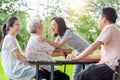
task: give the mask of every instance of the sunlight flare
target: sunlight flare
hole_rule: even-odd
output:
[[[63,0],[63,2],[65,5],[65,6],[67,9],[75,14],[81,14],[86,12],[88,8],[89,4],[89,1],[87,0]]]

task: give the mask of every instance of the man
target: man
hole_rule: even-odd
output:
[[[96,41],[93,43],[85,50],[80,54],[78,55],[68,55],[67,57],[68,61],[69,59],[73,60],[77,60],[87,58],[89,59],[89,54],[91,54],[101,46],[101,55],[100,55],[96,58],[100,59],[100,62],[98,64],[94,64],[90,66],[82,73],[78,75],[79,79],[77,80],[112,80],[112,76],[114,72],[116,64],[117,66],[118,64],[118,59],[120,59],[120,35],[117,34],[120,34],[120,30],[116,27],[115,22],[116,24],[117,15],[115,9],[111,7],[107,7],[102,9],[102,13],[100,15],[98,19],[98,29],[102,31],[101,32]]]

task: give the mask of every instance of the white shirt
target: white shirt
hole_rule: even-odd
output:
[[[30,66],[22,64],[23,63],[19,62],[21,61],[14,57],[16,56],[13,55],[13,51],[17,49],[19,49],[21,52],[21,49],[16,39],[16,38],[9,34],[5,36],[2,47],[2,64],[4,71],[8,78],[9,76],[10,79],[17,80],[33,80],[31,79],[35,76],[36,70],[36,69]]]
[[[45,42],[42,42],[38,41],[39,37],[37,34],[31,34],[31,36],[28,42],[26,50],[27,55],[27,59],[31,60],[29,59],[34,60],[52,60],[51,53],[54,53],[52,52],[56,49],[54,47],[49,44]],[[51,66],[47,65],[40,65],[40,67],[45,69],[49,71],[51,71]]]

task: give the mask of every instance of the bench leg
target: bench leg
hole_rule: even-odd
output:
[[[84,71],[85,68],[85,64],[82,64],[83,68]]]

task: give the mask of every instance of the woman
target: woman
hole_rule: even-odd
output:
[[[75,33],[67,27],[65,22],[63,18],[61,17],[54,17],[51,22],[51,28],[54,34],[54,35],[56,38],[55,42],[51,41],[47,39],[41,38],[40,40],[48,42],[48,43],[57,48],[61,48],[63,45],[67,44],[72,47],[78,52],[76,53],[80,53],[85,50],[88,46],[89,45],[87,41],[85,40],[80,36]],[[76,80],[76,74],[77,74],[81,71],[81,67],[83,66],[80,65],[75,65],[74,70],[74,75],[73,80]]]
[[[22,56],[22,52],[21,49],[16,38],[17,34],[21,33],[20,32],[20,24],[21,26],[20,21],[18,17],[11,16],[13,17],[9,17],[7,20],[5,25],[3,26],[2,31],[2,39],[3,37],[2,41],[3,39],[2,48],[2,64],[4,71],[8,78],[15,80],[31,80],[35,77],[36,71],[37,70],[33,67],[26,65],[25,66],[22,62],[23,59],[27,59],[26,58],[23,54]]]
[[[45,42],[40,42],[38,41],[39,37],[42,37],[43,31],[43,29],[42,20],[37,18],[33,18],[35,19],[30,19],[30,20],[27,25],[27,30],[31,33],[31,37],[29,39],[26,50],[27,56],[28,59],[37,60],[52,60],[52,56],[63,56],[63,53],[62,52],[58,53],[56,52],[54,47],[49,44]],[[69,76],[61,71],[55,68],[54,73],[55,73],[54,76],[54,80],[69,80]],[[43,75],[46,76],[46,80],[50,80],[50,78],[51,66],[47,65],[40,65],[40,69],[41,67],[45,72],[47,74]]]

